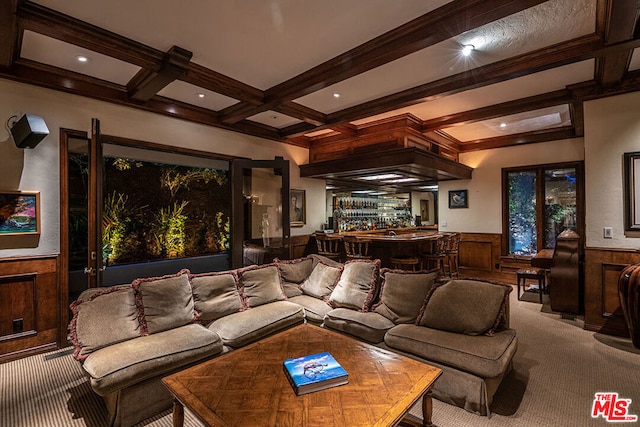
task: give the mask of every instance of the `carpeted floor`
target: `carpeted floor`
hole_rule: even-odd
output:
[[[537,293],[526,292],[522,301],[517,301],[515,289],[511,294],[511,326],[518,331],[519,347],[514,360],[514,370],[505,380],[495,396],[491,418],[476,416],[453,406],[434,401],[434,421],[438,427],[471,426],[509,427],[550,426],[601,426],[610,425],[602,418],[592,419],[590,415],[595,392],[617,392],[621,398],[632,399],[629,414],[640,415],[640,350],[634,349],[629,340],[584,331],[580,320],[564,320],[556,313],[551,312],[545,295],[545,304],[539,305]],[[93,394],[81,372],[79,364],[72,359],[69,348],[0,365],[0,427],[43,427],[76,426],[100,427],[106,425],[106,410],[100,398]],[[170,427],[172,423],[171,414],[167,412],[140,425],[156,427]],[[186,410],[185,426],[198,427],[202,425]],[[420,415],[418,405],[411,410],[413,414]],[[640,425],[638,421],[621,425]]]

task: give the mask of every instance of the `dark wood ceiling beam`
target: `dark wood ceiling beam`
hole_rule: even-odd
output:
[[[120,85],[66,70],[24,59],[18,59],[10,69],[0,69],[0,77],[74,94],[164,115],[170,117],[181,119],[282,142],[283,141],[276,128],[271,127],[246,120],[231,126],[219,122],[217,112],[166,98],[157,96],[144,103],[133,100],[129,97],[126,88]]]
[[[19,36],[18,21],[16,15],[18,4],[18,0],[6,0],[1,2],[0,3],[0,40],[3,40],[0,44],[0,67],[7,68],[11,66],[16,56],[16,52],[19,48],[18,46]]]
[[[25,29],[81,47],[154,71],[158,71],[164,58],[164,52],[150,47],[88,23],[32,2],[26,2],[18,6],[19,25]]]
[[[584,103],[580,100],[576,100],[570,104],[570,109],[571,121],[573,125],[575,134],[578,138],[584,136]]]
[[[22,28],[109,56],[140,67],[151,72],[158,72],[162,66],[166,53],[80,20],[34,3],[28,1],[19,5],[17,15]],[[180,80],[252,105],[261,105],[264,101],[263,91],[240,82],[236,80],[194,63],[189,63],[187,70]]]
[[[289,102],[278,107],[274,110],[291,117],[297,118],[314,126],[320,126],[326,124],[326,115],[318,111],[297,103]]]
[[[465,152],[489,149],[501,148],[510,146],[553,141],[572,138],[576,137],[574,130],[572,126],[566,126],[560,128],[522,133],[521,134],[507,135],[493,138],[489,138],[473,141],[462,142],[459,146],[461,152]]]
[[[597,35],[593,34],[501,61],[484,66],[399,92],[365,103],[329,114],[327,118],[327,124],[318,129],[326,129],[336,124],[349,122],[384,113],[423,102],[427,99],[431,100],[523,76],[582,60],[593,58],[600,52],[626,49],[633,45],[640,45],[640,39],[604,48],[601,39]],[[311,131],[315,128],[303,123],[289,126],[281,130],[281,135],[295,137]]]
[[[606,3],[606,12],[604,16],[605,22],[599,24],[603,32],[605,44],[613,44],[633,39],[638,20],[638,15],[640,8],[640,0],[608,0]],[[607,88],[619,84],[628,68],[633,51],[629,50],[598,57],[596,61],[596,81]]]
[[[143,102],[147,101],[154,96],[164,88],[186,72],[188,65],[193,54],[189,51],[181,48],[177,46],[173,46],[166,54],[162,64],[160,68],[157,72],[145,69],[141,69],[127,84],[127,91],[132,99]]]
[[[263,104],[264,100],[264,95],[263,91],[234,79],[197,64],[191,62],[185,74],[180,79],[180,80],[246,103],[255,106]]]
[[[275,109],[275,106],[291,101],[413,53],[470,30],[545,2],[546,0],[455,0],[437,9],[383,34],[265,91],[265,105],[260,107],[261,111]],[[229,124],[241,120],[255,113],[243,103],[221,111],[221,120]]]
[[[476,122],[538,109],[572,103],[571,91],[565,89],[493,105],[455,114],[444,116],[423,122],[423,132],[428,132],[450,126],[455,125],[468,124]]]
[[[336,125],[330,127],[331,130],[338,132],[345,136],[354,137],[358,136],[358,127],[352,124],[348,123],[345,123]]]

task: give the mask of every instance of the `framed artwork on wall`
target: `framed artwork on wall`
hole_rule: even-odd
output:
[[[0,236],[21,235],[32,235],[40,233],[40,192],[4,191],[0,190]]]
[[[640,152],[624,153],[624,201],[625,223],[625,231],[640,232]]]
[[[458,208],[468,208],[468,190],[453,190],[449,192],[449,209]]]
[[[302,227],[306,222],[306,195],[304,190],[290,189],[290,227]]]

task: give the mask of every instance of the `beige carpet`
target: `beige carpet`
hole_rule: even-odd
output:
[[[548,304],[539,305],[537,294],[527,292],[521,302],[515,299],[515,288],[511,300],[511,325],[518,331],[519,348],[514,360],[514,371],[505,379],[494,400],[492,418],[477,416],[455,407],[434,400],[434,421],[438,427],[459,426],[550,426],[610,426],[603,418],[593,420],[590,415],[595,392],[616,392],[623,398],[632,399],[630,413],[640,415],[640,350],[633,348],[629,340],[597,334],[583,330],[581,320],[564,320],[556,313],[551,313]],[[0,365],[0,427],[27,427],[85,426],[100,427],[106,425],[106,411],[101,400],[92,393],[77,363],[72,359],[69,348],[43,355],[39,355]],[[171,416],[168,412],[139,425],[158,427],[172,426]],[[185,426],[197,427],[202,425],[187,410]],[[639,426],[640,422],[616,424]],[[415,407],[411,413],[421,414]]]

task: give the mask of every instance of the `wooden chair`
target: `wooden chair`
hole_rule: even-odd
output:
[[[316,244],[317,243],[318,254],[337,261],[341,261],[340,244],[342,239],[331,236],[324,233],[315,233]]]
[[[347,260],[354,259],[373,259],[369,252],[369,249],[371,241],[370,240],[360,239],[355,236],[343,236],[343,239],[345,250]]]
[[[424,262],[423,268],[430,270],[438,270],[443,277],[445,274],[445,263],[448,263],[448,256],[447,251],[449,236],[447,235],[441,235],[432,242],[431,251],[422,253],[421,257]]]
[[[392,265],[392,268],[397,269],[407,269],[410,267],[412,271],[416,270],[420,263],[420,258],[416,257],[408,256],[395,256],[390,258],[390,261]]]
[[[452,278],[454,273],[458,278],[459,274],[459,253],[460,233],[454,233],[449,237],[447,246],[446,251],[448,268],[450,277]]]

